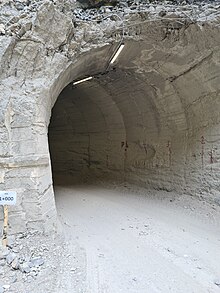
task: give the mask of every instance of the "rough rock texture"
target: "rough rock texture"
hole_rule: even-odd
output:
[[[18,205],[10,208],[10,224],[14,232],[27,229],[50,230],[56,227],[56,212],[53,193],[52,177],[47,133],[52,108],[61,91],[72,81],[88,75],[95,75],[95,80],[72,89],[68,87],[62,92],[54,111],[55,115],[51,125],[51,149],[54,163],[55,173],[65,172],[73,174],[79,169],[90,176],[114,178],[130,181],[159,189],[166,189],[198,195],[202,194],[208,200],[219,202],[219,124],[220,56],[219,52],[220,36],[218,4],[201,7],[162,5],[158,6],[140,7],[140,12],[127,8],[117,14],[115,10],[92,11],[84,13],[76,7],[74,1],[51,1],[17,2],[5,1],[1,7],[0,46],[0,189],[5,190],[12,189],[18,191]],[[124,36],[125,48],[114,69],[108,67],[109,59]],[[59,133],[65,129],[67,141],[61,146],[64,136]],[[67,116],[55,119],[64,112]],[[66,155],[66,164],[61,163]],[[67,129],[76,137],[71,136]],[[68,144],[70,149],[64,148]]]
[[[113,5],[113,6],[117,4],[118,1],[116,0],[103,1],[101,0],[88,0],[90,1],[84,0],[80,0],[78,1],[83,7],[88,8],[93,8],[100,7],[104,5]]]

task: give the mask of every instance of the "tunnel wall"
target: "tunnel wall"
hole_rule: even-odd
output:
[[[121,173],[124,168],[124,161],[123,142],[125,143],[126,138],[123,118],[117,106],[113,101],[110,96],[106,94],[105,90],[96,83],[90,84],[87,86],[83,86],[72,89],[71,85],[64,89],[57,101],[54,107],[49,130],[49,138],[54,180],[55,184],[69,184],[87,182],[98,179],[98,177],[103,180],[109,178],[113,178]]]
[[[202,195],[206,200],[219,202],[219,83],[219,26],[215,23],[210,23],[178,22],[172,19],[155,22],[149,18],[147,22],[142,22],[139,14],[129,19],[125,35],[126,47],[117,64],[115,71],[93,83],[92,96],[85,87],[85,112],[89,113],[88,104],[94,109],[94,114],[89,116],[91,127],[87,133],[94,134],[94,129],[98,127],[100,133],[92,137],[93,141],[91,152],[95,162],[100,161],[99,166],[101,173],[119,173],[122,167],[128,181],[150,187],[185,192],[195,195]],[[18,25],[14,26],[6,20],[6,33],[0,35],[0,90],[2,94],[0,100],[0,190],[17,190],[18,198],[16,206],[10,207],[10,231],[17,232],[31,230],[48,232],[56,228],[56,214],[48,139],[48,126],[50,122],[51,111],[60,93],[69,83],[86,75],[96,75],[105,72],[112,54],[121,38],[121,23],[113,20],[100,23],[77,22],[77,26],[64,8],[45,0],[45,3],[25,17],[17,15]],[[97,127],[94,115],[100,118],[103,112],[106,122]],[[105,148],[98,153],[100,147],[99,142],[105,138]],[[93,170],[98,170],[97,164],[91,165]],[[88,166],[87,153],[83,162]],[[13,13],[9,15],[15,21]],[[80,115],[75,109],[76,117]],[[68,129],[76,134],[74,129]],[[106,132],[106,124],[109,128]]]

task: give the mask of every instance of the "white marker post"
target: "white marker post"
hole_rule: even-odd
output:
[[[4,213],[4,221],[3,232],[3,236],[2,243],[4,247],[6,247],[8,243],[7,242],[8,221],[8,205],[14,205],[16,204],[17,194],[15,191],[0,191],[0,205],[3,205]]]

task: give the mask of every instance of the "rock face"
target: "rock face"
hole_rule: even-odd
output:
[[[106,0],[105,1],[101,0],[80,0],[78,1],[83,7],[88,8],[95,8],[100,7],[104,5],[108,5],[113,6],[111,5],[115,6],[118,2],[117,0],[110,0],[106,1]]]
[[[190,6],[141,6],[136,10],[91,11],[85,12],[76,7],[73,1],[48,1],[20,2],[19,8],[8,0],[1,8],[0,45],[0,95],[0,190],[16,190],[18,194],[18,204],[10,209],[10,225],[15,232],[27,229],[50,230],[56,227],[56,213],[52,181],[51,158],[54,172],[54,180],[60,183],[64,178],[71,182],[74,178],[97,180],[126,180],[134,183],[159,189],[173,190],[203,197],[210,201],[219,202],[220,155],[219,150],[220,135],[219,131],[220,89],[219,21],[217,4],[202,8],[195,6],[193,12]],[[125,48],[113,66],[109,66],[109,62],[122,38],[125,44]],[[96,77],[87,83],[72,87],[71,82],[90,75]],[[48,127],[51,117],[50,132],[49,130],[51,159],[48,142]],[[51,111],[57,99],[52,118]]]

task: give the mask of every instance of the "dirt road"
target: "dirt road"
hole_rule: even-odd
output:
[[[220,280],[220,231],[219,222],[220,216],[219,209],[203,202],[196,201],[186,196],[175,197],[174,193],[160,192],[137,192],[121,191],[113,189],[90,187],[55,187],[57,207],[61,222],[65,231],[66,239],[73,247],[77,244],[84,257],[79,265],[81,270],[82,280],[72,293],[143,293],[166,292],[197,293],[220,292],[220,288],[217,284]]]

